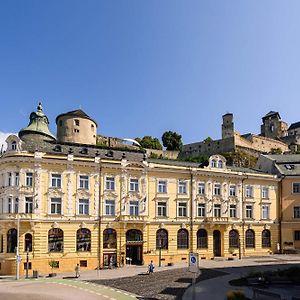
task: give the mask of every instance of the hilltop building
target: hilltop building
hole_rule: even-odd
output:
[[[217,154],[210,157],[208,166],[204,167],[196,163],[156,159],[149,159],[144,151],[131,149],[123,150],[103,148],[95,144],[97,123],[82,111],[75,111],[57,116],[57,139],[49,132],[47,119],[40,104],[37,111],[31,114],[29,128],[20,131],[19,136],[11,135],[7,138],[7,151],[0,156],[0,274],[16,274],[16,246],[22,259],[20,269],[22,275],[25,271],[26,255],[28,251],[30,271],[36,270],[43,274],[52,273],[49,262],[55,262],[55,272],[73,271],[78,262],[82,270],[108,266],[111,260],[115,266],[121,266],[123,261],[134,264],[147,264],[152,260],[158,265],[160,257],[163,264],[187,260],[189,252],[197,252],[202,260],[220,256],[229,257],[256,255],[267,255],[276,251],[279,240],[279,190],[276,176],[249,169],[226,166],[225,158]]]

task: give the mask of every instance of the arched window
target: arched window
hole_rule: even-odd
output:
[[[13,229],[8,230],[7,237],[7,253],[14,253],[17,246],[17,237],[18,233],[16,229],[15,228],[11,228]]]
[[[208,248],[208,240],[207,231],[204,229],[199,229],[197,232],[197,248]]]
[[[82,228],[77,230],[76,245],[77,252],[78,251],[91,251],[91,232],[89,229],[85,228]]]
[[[180,249],[187,249],[188,247],[189,240],[188,231],[185,229],[180,229],[179,231],[178,229],[177,238],[177,248]]]
[[[231,230],[229,233],[229,248],[239,248],[239,235],[237,231],[235,230]]]
[[[63,236],[63,230],[62,230],[58,228],[53,228],[48,231],[48,251],[51,252],[63,252],[64,245]]]
[[[218,163],[218,168],[223,168],[223,164],[222,160],[219,160]]]
[[[255,248],[255,234],[253,230],[252,229],[248,229],[246,232],[245,236],[246,242],[246,248]]]
[[[216,168],[217,167],[217,163],[215,159],[214,158],[211,162],[211,167]]]
[[[262,231],[262,246],[263,248],[267,248],[271,247],[271,234],[269,230],[266,229]]]
[[[156,233],[156,248],[159,249],[168,249],[168,232],[164,229],[158,229]]]
[[[32,252],[32,235],[30,233],[26,233],[25,236],[25,247],[24,251],[27,251]]]
[[[4,252],[3,243],[3,235],[0,235],[0,253],[3,253]]]
[[[11,145],[11,149],[14,150],[18,149],[17,148],[17,144],[16,141],[13,141]]]
[[[110,228],[106,229],[105,229],[103,233],[103,248],[108,249],[116,249],[117,247],[117,235],[115,230]]]
[[[141,231],[139,230],[133,229],[126,231],[126,241],[129,242],[127,241],[142,242],[143,240],[143,236]]]

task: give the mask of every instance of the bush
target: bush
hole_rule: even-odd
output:
[[[225,299],[230,300],[246,300],[246,297],[243,292],[239,291],[229,291],[227,294],[227,298]]]

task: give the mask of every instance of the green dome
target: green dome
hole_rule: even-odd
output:
[[[30,118],[29,125],[25,128],[21,129],[19,132],[19,137],[23,140],[31,139],[38,140],[47,140],[54,141],[56,140],[55,136],[51,133],[48,127],[49,123],[47,116],[45,115],[43,111],[42,105],[43,104],[39,103],[37,109],[37,111],[30,114]]]

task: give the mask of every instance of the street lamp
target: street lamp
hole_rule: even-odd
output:
[[[19,212],[17,215],[17,238],[16,255],[16,280],[19,280],[20,274],[19,276],[20,264],[21,258],[19,254],[19,237],[20,225],[20,221]]]
[[[158,244],[159,248],[159,267],[161,267],[161,253],[162,245],[161,236],[159,239],[159,246]]]

